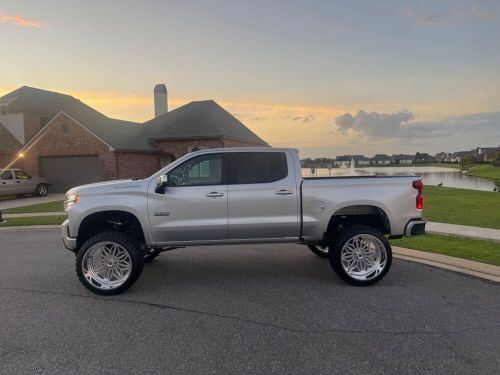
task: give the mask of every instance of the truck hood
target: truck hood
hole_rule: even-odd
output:
[[[116,191],[127,191],[142,190],[142,187],[147,183],[147,179],[137,180],[133,180],[129,179],[127,180],[116,180],[101,182],[78,186],[71,189],[66,192],[67,195],[74,194],[85,194],[104,193],[108,193]]]

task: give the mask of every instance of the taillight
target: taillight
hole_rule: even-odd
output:
[[[416,208],[419,209],[423,209],[424,203],[424,195],[419,193],[416,198]]]
[[[424,205],[424,200],[423,191],[424,185],[422,181],[423,180],[415,180],[417,181],[413,181],[413,188],[417,189],[418,191],[416,199],[416,208],[419,209],[423,209]]]

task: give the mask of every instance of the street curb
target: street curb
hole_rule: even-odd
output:
[[[466,274],[485,279],[495,282],[500,283],[500,267],[496,266],[454,257],[404,248],[393,246],[393,253],[396,258],[428,265],[461,273]]]

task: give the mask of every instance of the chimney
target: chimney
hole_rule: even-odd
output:
[[[157,117],[163,114],[168,112],[168,108],[167,89],[165,85],[166,84],[157,84],[154,88],[154,101],[155,117]]]

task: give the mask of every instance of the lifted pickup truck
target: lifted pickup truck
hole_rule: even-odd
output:
[[[285,242],[305,244],[317,255],[329,258],[331,267],[345,281],[354,285],[370,285],[382,279],[391,266],[392,256],[391,247],[386,236],[393,238],[425,233],[425,222],[422,218],[423,200],[421,179],[415,176],[303,178],[297,150],[273,148],[223,148],[189,153],[148,178],[137,180],[113,181],[76,187],[68,191],[65,203],[68,219],[62,225],[62,238],[66,247],[77,254],[76,267],[78,277],[84,286],[95,293],[107,295],[120,293],[133,285],[142,272],[144,262],[150,261],[163,251],[186,246]]]

